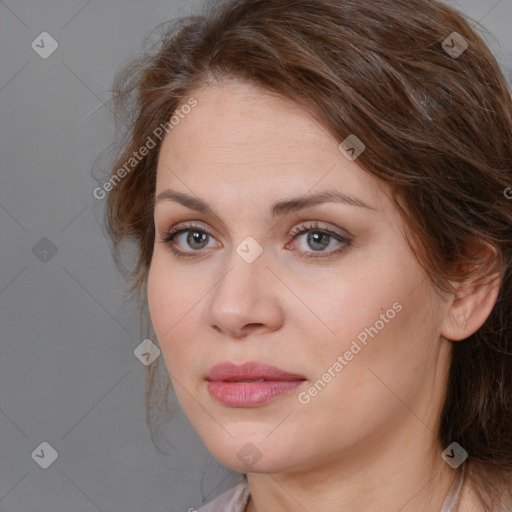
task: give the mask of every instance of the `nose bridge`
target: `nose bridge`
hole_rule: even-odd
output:
[[[227,270],[213,290],[213,296],[216,301],[235,301],[231,307],[232,308],[237,305],[240,310],[246,305],[257,301],[260,296],[260,286],[265,279],[263,274],[269,270],[265,268],[267,263],[262,250],[258,256],[255,256],[256,247],[253,242],[244,239],[241,243],[234,247],[229,258],[227,258]]]

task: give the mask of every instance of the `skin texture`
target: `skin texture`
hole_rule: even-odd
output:
[[[428,280],[404,238],[404,222],[391,201],[389,189],[340,152],[338,142],[297,104],[242,82],[227,80],[190,93],[199,103],[164,139],[158,161],[156,195],[168,188],[204,199],[220,216],[197,212],[168,199],[155,205],[155,247],[148,280],[149,311],[173,385],[182,408],[212,454],[224,465],[248,475],[251,494],[250,511],[284,510],[363,511],[438,511],[456,474],[439,456],[443,450],[436,436],[453,341],[466,338],[482,324],[495,302],[497,290],[462,288],[460,295],[440,296]],[[221,405],[209,395],[204,377],[212,365],[222,362],[260,361],[306,377],[300,388],[258,408],[234,408]],[[349,349],[356,336],[377,321],[396,302],[403,307],[307,405],[299,402],[298,393],[308,389]],[[328,202],[274,219],[270,209],[275,201],[334,189],[355,197],[371,208]],[[174,246],[195,256],[180,259],[163,240],[168,229],[189,220],[211,235],[201,244],[182,233],[174,239]],[[309,233],[327,228],[351,240],[349,246],[327,237],[324,250],[308,241],[307,232],[292,240],[293,227],[319,222]],[[248,264],[235,250],[248,235],[257,240],[264,252],[253,262]],[[250,468],[236,455],[250,441],[262,453],[259,461]]]

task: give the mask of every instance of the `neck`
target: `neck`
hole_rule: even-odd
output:
[[[380,440],[381,451],[374,445],[363,443],[347,452],[332,454],[329,460],[323,459],[321,464],[297,472],[251,473],[247,474],[251,498],[246,512],[289,511],[307,511],[338,512],[343,509],[352,512],[367,512],[371,511],[388,512],[440,512],[443,502],[455,479],[459,478],[459,472],[451,468],[440,456],[444,449],[428,428],[409,415],[409,420],[417,423],[417,432],[422,436],[402,438],[393,433],[395,442],[383,442],[384,432]],[[402,432],[410,432],[411,424],[402,426]]]

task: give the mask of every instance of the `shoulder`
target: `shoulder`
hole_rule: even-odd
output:
[[[512,473],[473,462],[470,466],[467,482],[463,487],[462,491],[460,507],[461,512],[482,512],[483,510],[495,512],[512,512]]]
[[[239,483],[216,498],[198,509],[197,512],[244,512],[249,498],[249,490],[247,482],[244,480]]]

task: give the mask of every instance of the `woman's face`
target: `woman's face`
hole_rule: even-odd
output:
[[[361,463],[392,451],[398,465],[416,449],[415,442],[432,447],[448,369],[451,344],[439,336],[447,308],[429,283],[404,238],[404,224],[382,183],[364,171],[340,149],[337,141],[296,104],[240,82],[228,81],[192,93],[198,104],[166,135],[158,159],[155,214],[156,237],[148,284],[150,314],[174,388],[185,413],[215,458],[236,471],[282,473],[329,466],[348,461]],[[229,366],[216,372],[211,368],[222,363],[272,365],[282,372],[256,365],[239,368]],[[348,200],[300,202],[328,192]],[[163,241],[171,228],[184,229],[167,243]]]

